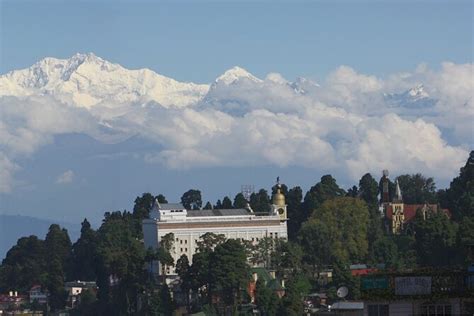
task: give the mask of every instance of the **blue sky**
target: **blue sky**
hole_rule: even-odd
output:
[[[68,108],[41,95],[31,103],[8,93],[0,94],[0,177],[0,213],[20,214],[78,223],[86,216],[97,224],[105,211],[131,209],[136,196],[144,192],[163,193],[174,203],[187,189],[196,188],[203,190],[204,199],[214,203],[226,195],[235,196],[243,183],[269,189],[278,175],[289,186],[301,185],[305,191],[327,173],[333,174],[343,188],[350,188],[368,170],[378,179],[383,168],[394,170],[393,175],[421,172],[436,179],[439,188],[446,187],[465,161],[473,140],[472,112],[473,1],[223,1],[0,1],[0,74],[28,67],[45,57],[68,58],[78,52],[89,52],[130,69],[145,68],[181,81],[208,83],[236,64],[263,79],[270,72],[280,72],[288,81],[300,76],[322,83],[313,93],[303,97],[274,78],[250,87],[244,82],[212,91],[221,104],[182,110],[133,112],[129,120],[113,122],[125,124],[139,136],[118,144],[102,144],[88,128],[102,119],[80,116],[82,109]],[[441,103],[435,108],[405,106],[396,109],[383,101],[384,92],[401,93],[421,82],[432,97]],[[169,161],[147,161],[148,154],[174,153],[178,158],[203,152],[207,153],[202,162],[185,161],[191,168],[172,169]],[[243,116],[226,112],[227,100],[242,106]],[[136,127],[133,115],[143,115],[142,122],[170,123]],[[57,128],[35,123],[65,119]],[[274,135],[280,136],[281,144],[273,146]],[[262,136],[262,142],[251,143],[255,135]],[[9,183],[2,193],[1,180]],[[171,125],[176,117],[182,125]],[[245,154],[238,151],[249,144]],[[250,144],[240,141],[248,136]],[[429,66],[416,68],[424,62]]]
[[[288,1],[226,2],[200,1],[158,2],[146,1],[1,1],[1,73],[27,67],[46,56],[66,58],[77,52],[90,52],[129,68],[149,67],[159,73],[181,80],[200,82],[210,82],[228,68],[238,64],[261,77],[270,72],[277,71],[290,79],[300,76],[320,79],[341,64],[349,65],[361,72],[382,76],[396,72],[410,70],[422,62],[434,67],[447,60],[459,63],[471,62],[473,54],[473,10],[471,1]]]

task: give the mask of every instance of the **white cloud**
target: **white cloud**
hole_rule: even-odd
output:
[[[395,174],[422,172],[431,175],[435,173],[438,178],[448,179],[457,173],[458,169],[467,160],[467,151],[461,148],[448,145],[442,138],[439,130],[435,125],[419,119],[413,122],[405,120],[394,114],[388,114],[383,117],[365,121],[358,126],[358,137],[351,145],[351,156],[347,160],[347,166],[354,179],[368,171],[376,174],[384,169],[388,169]]]
[[[474,118],[472,64],[444,63],[439,71],[435,71],[423,64],[412,72],[394,74],[385,79],[359,73],[347,66],[338,67],[321,85],[302,79],[291,82],[278,73],[271,73],[263,80],[234,80],[230,83],[218,82],[212,85],[208,94],[200,104],[179,108],[167,108],[153,102],[142,104],[130,103],[116,104],[106,103],[88,110],[64,104],[49,96],[34,96],[26,98],[0,97],[0,141],[2,176],[0,191],[5,193],[12,188],[14,172],[19,168],[15,162],[17,158],[30,155],[40,147],[51,142],[58,133],[85,133],[103,142],[116,140],[132,135],[137,135],[157,143],[156,149],[141,155],[147,163],[159,163],[173,169],[224,166],[304,166],[320,172],[332,172],[348,175],[352,182],[368,171],[378,174],[380,170],[388,168],[393,174],[419,172],[445,180],[452,179],[465,161],[473,141],[473,124]],[[396,107],[386,100],[385,94],[400,94],[421,83],[429,97],[435,99],[431,107],[420,109],[410,104]],[[58,184],[73,181],[74,173],[69,169],[57,179]]]
[[[75,174],[72,170],[68,170],[60,174],[56,179],[56,183],[59,184],[67,184],[73,182],[75,175]]]
[[[15,172],[19,169],[19,166],[15,163],[10,160],[4,153],[0,152],[0,193],[9,193],[13,189],[14,183],[15,182],[13,176]]]

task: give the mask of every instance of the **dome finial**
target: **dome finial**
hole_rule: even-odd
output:
[[[276,191],[274,195],[272,200],[274,205],[283,206],[286,204],[285,201],[285,196],[281,193],[281,189],[280,178],[278,175],[276,183]]]

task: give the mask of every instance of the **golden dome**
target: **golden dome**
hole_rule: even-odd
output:
[[[273,204],[279,206],[284,206],[286,205],[285,200],[285,196],[281,193],[280,186],[279,188],[278,186],[277,191],[273,196]]]

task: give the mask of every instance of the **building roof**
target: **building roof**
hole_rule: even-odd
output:
[[[188,210],[187,215],[189,217],[196,217],[215,216],[241,216],[248,215],[250,214],[248,210],[246,209],[212,209],[210,210]]]
[[[65,287],[77,287],[88,288],[92,288],[96,287],[96,282],[94,281],[82,281],[76,280],[78,281],[73,281],[65,282]]]
[[[365,264],[352,264],[351,266],[350,264],[350,268],[351,270],[360,269],[367,269],[367,265]]]
[[[335,303],[331,305],[331,310],[360,310],[364,309],[364,303],[362,302],[341,301],[340,301],[339,302],[335,302]]]
[[[409,222],[413,220],[416,216],[417,210],[421,210],[425,207],[428,207],[431,211],[436,213],[439,209],[437,204],[404,204],[403,207],[404,218],[405,222]],[[386,212],[386,216],[388,219],[392,219],[393,213],[392,203],[387,206]],[[451,217],[451,212],[447,209],[441,209],[441,211],[445,213],[448,217]]]
[[[268,288],[274,291],[279,291],[283,289],[283,288],[280,283],[276,278],[273,278],[268,270],[262,267],[256,267],[251,269],[251,273],[256,273],[259,279],[263,280],[267,288]]]
[[[161,210],[170,210],[185,209],[183,205],[180,203],[158,203],[158,208]]]

